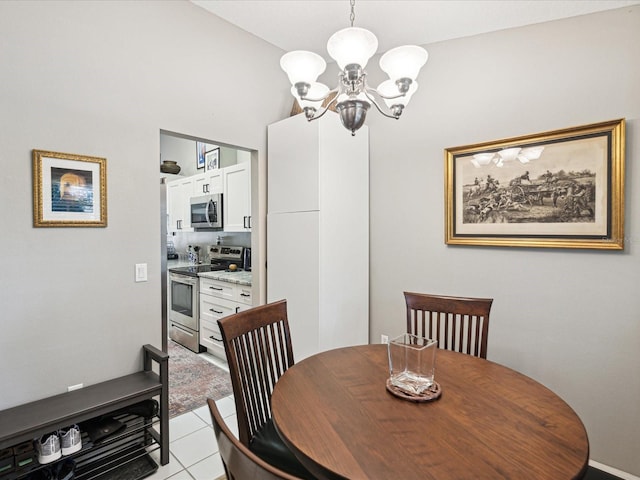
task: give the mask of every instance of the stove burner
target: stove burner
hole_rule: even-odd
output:
[[[202,265],[196,265],[180,267],[173,268],[169,269],[170,272],[180,274],[191,276],[197,276],[199,273],[226,270],[229,265],[215,264],[204,264]]]

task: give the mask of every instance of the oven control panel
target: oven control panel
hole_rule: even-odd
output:
[[[242,262],[244,247],[240,246],[231,246],[213,245],[208,246],[208,253],[211,260],[226,260],[233,261]]]

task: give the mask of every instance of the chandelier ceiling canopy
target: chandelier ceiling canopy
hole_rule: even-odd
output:
[[[307,119],[311,121],[321,117],[333,106],[340,116],[342,123],[353,135],[365,122],[367,112],[372,104],[385,117],[398,119],[418,87],[417,76],[429,57],[427,51],[421,47],[409,45],[394,48],[382,55],[379,62],[380,68],[390,77],[375,89],[368,86],[365,66],[378,49],[378,40],[373,33],[365,29],[353,26],[355,15],[355,0],[351,0],[351,26],[335,33],[328,39],[327,50],[340,69],[338,86],[332,90],[324,84],[317,82],[317,77],[325,71],[326,63],[322,57],[316,53],[298,50],[287,53],[281,58],[280,65],[287,74],[292,85],[291,92],[304,112]],[[324,108],[322,103],[333,95],[331,100]],[[380,99],[384,102],[387,112],[380,104]]]

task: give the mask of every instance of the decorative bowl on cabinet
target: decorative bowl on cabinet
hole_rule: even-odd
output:
[[[178,174],[180,172],[181,168],[177,163],[176,161],[166,160],[164,160],[161,165],[160,168],[161,172],[166,173],[174,174]]]

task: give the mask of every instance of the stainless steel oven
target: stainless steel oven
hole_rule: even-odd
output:
[[[193,265],[171,268],[169,272],[169,335],[171,339],[197,353],[205,351],[204,347],[200,345],[200,322],[199,273],[226,270],[231,263],[239,264],[243,258],[244,247],[211,245],[209,249],[210,264]]]
[[[179,274],[170,271],[169,275],[170,281],[170,299],[169,318],[169,337],[175,341],[195,352],[201,352],[202,348],[199,343],[199,280],[197,276]]]

